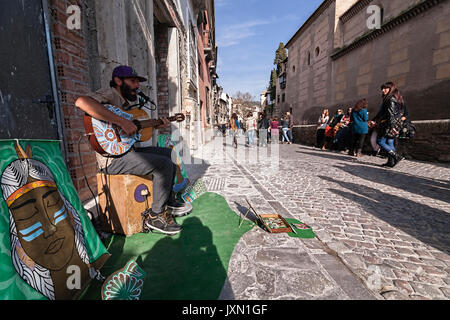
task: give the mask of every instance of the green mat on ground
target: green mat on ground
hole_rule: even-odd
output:
[[[316,236],[311,227],[305,225],[305,227],[310,227],[306,229],[300,229],[294,226],[293,226],[295,230],[297,233],[296,234],[292,232],[291,232],[287,234],[291,237],[307,239],[311,239],[316,237]],[[298,220],[289,218],[286,218],[286,222],[287,220],[292,226],[292,224],[297,225],[295,224],[300,224],[304,225],[303,223]]]
[[[246,220],[239,229],[239,217],[228,205],[224,197],[214,193],[206,193],[192,203],[194,211],[186,217],[177,218],[177,222],[183,226],[182,232],[171,237],[158,233],[138,234],[128,237],[115,235],[106,240],[107,249],[112,255],[101,271],[103,276],[107,277],[111,274],[124,266],[130,259],[134,259],[137,263],[147,274],[142,293],[141,299],[188,300],[214,300],[218,298],[226,279],[229,261],[235,246],[241,237],[255,225]],[[101,282],[94,280],[81,298],[88,300],[101,299]]]

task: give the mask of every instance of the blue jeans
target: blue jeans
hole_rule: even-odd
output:
[[[287,133],[289,130],[289,128],[282,128],[282,142],[290,142],[292,141],[288,138]]]
[[[248,144],[250,145],[254,145],[255,137],[255,132],[257,131],[253,130],[249,130],[248,132],[247,130],[248,138]]]
[[[287,133],[290,140],[288,141],[293,142],[293,128],[289,128],[288,132]]]
[[[379,145],[385,150],[388,152],[393,151],[395,152],[396,150],[394,144],[394,139],[389,139],[388,137],[384,136],[377,139],[378,146]]]

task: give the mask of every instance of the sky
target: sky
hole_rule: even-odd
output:
[[[271,69],[276,68],[273,64],[276,51],[280,43],[286,44],[324,0],[215,0],[216,43],[218,47],[218,57],[217,72],[219,76],[218,84],[223,87],[224,92],[232,96],[238,91],[248,92],[254,96],[254,101],[260,101],[260,94],[268,87]]]

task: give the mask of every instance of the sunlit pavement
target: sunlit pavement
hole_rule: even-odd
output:
[[[229,268],[228,280],[222,292],[222,299],[450,299],[450,165],[403,160],[394,170],[381,168],[386,159],[365,156],[357,160],[349,156],[298,145],[269,145],[269,148],[259,147],[247,148],[242,137],[236,150],[232,147],[230,138],[217,138],[193,154],[196,164],[186,164],[192,179],[200,177],[206,182],[209,191],[219,193],[226,198],[231,208],[242,216],[248,209],[247,199],[259,214],[278,213],[286,217],[296,218],[312,226],[317,236],[316,240],[291,238],[285,234],[272,235],[256,227],[245,235],[234,251]]]

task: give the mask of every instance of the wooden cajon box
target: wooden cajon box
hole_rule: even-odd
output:
[[[117,175],[105,175],[98,172],[97,179],[99,204],[101,209],[100,218],[103,230],[107,232],[111,232],[116,234],[131,235],[142,232],[142,218],[141,213],[147,209],[152,207],[153,197],[153,176]],[[146,192],[149,195],[145,196]]]

